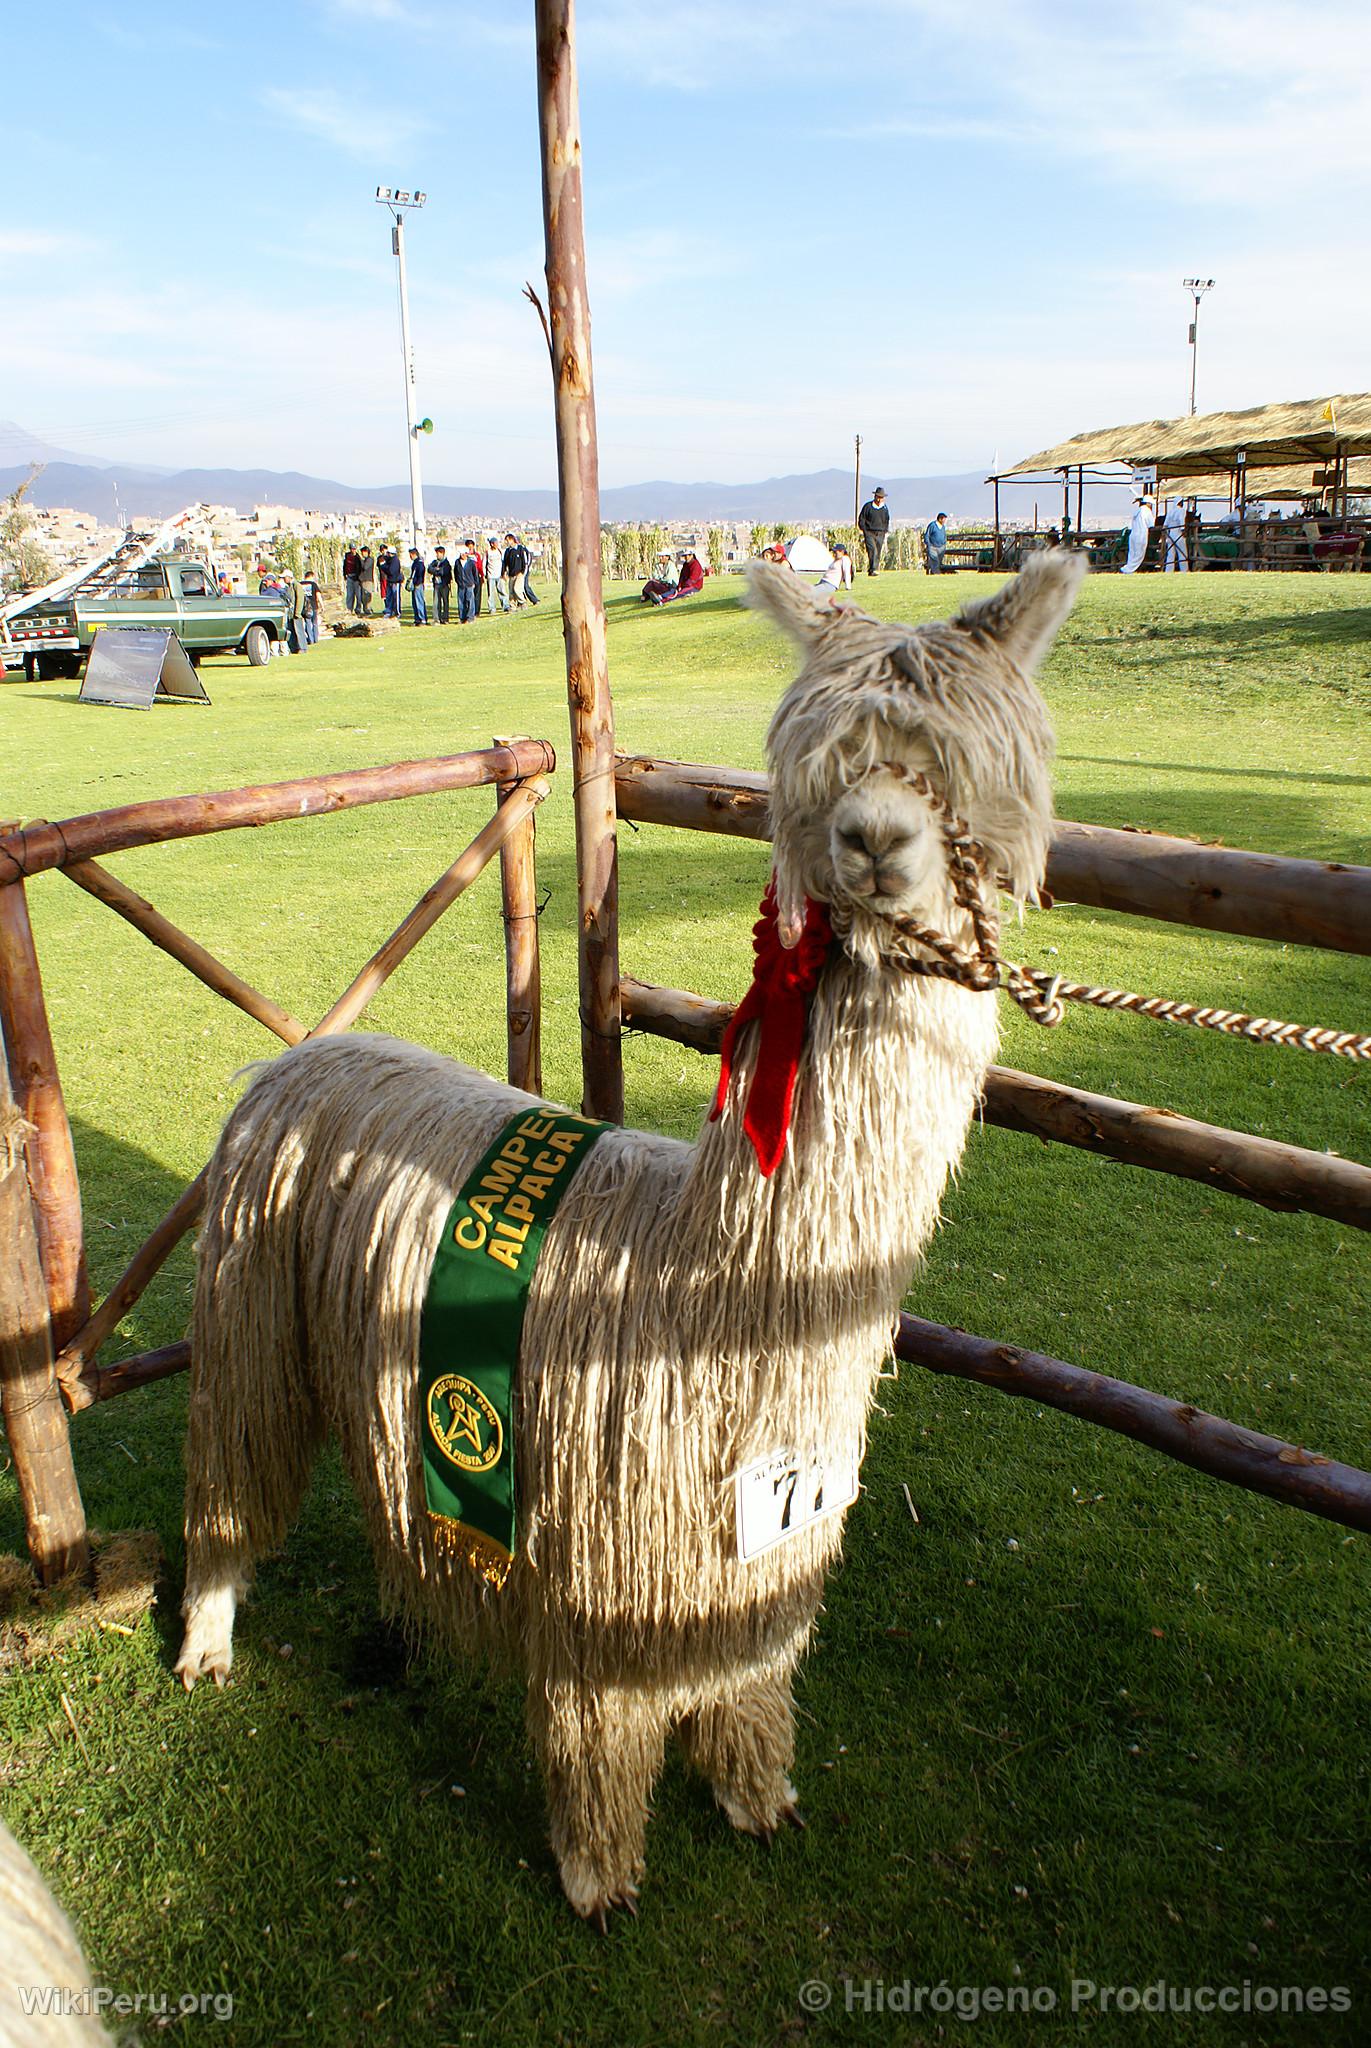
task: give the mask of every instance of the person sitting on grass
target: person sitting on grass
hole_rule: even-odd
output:
[[[706,572],[694,551],[688,551],[679,562],[675,597],[680,598],[696,594],[703,588]]]
[[[642,600],[660,606],[697,593],[703,588],[705,571],[696,554],[691,550],[681,556],[678,565],[677,581],[673,582],[662,578],[653,578],[643,587]]]
[[[832,543],[830,562],[821,574],[815,588],[819,591],[834,591],[852,586],[854,573],[851,558],[844,544]]]
[[[659,572],[647,581],[642,589],[640,602],[660,604],[675,596],[677,588],[676,582],[665,572],[669,569],[669,558],[659,557],[657,568]]]

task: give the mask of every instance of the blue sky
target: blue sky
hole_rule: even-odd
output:
[[[1201,316],[1200,407],[1368,388],[1371,327],[1371,8],[1356,0],[1152,0],[1144,10],[1071,0],[839,0],[652,6],[640,0],[581,0],[579,23],[590,281],[603,480],[750,478],[848,463],[858,429],[868,476],[986,468],[1080,429],[1183,411],[1188,401],[1185,273],[1218,278]],[[12,9],[5,24],[7,209],[0,223],[0,416],[105,461],[300,469],[364,485],[402,480],[406,451],[393,265],[377,183],[417,186],[431,195],[409,231],[411,299],[421,405],[436,421],[424,468],[433,481],[532,487],[555,480],[547,355],[521,287],[542,265],[531,1],[294,0],[211,12],[146,0],[127,17],[80,0],[60,10]]]

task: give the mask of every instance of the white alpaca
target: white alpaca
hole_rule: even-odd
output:
[[[835,1514],[746,1562],[737,1553],[734,1476],[778,1448],[806,1459],[861,1446],[893,1322],[967,1132],[997,1037],[996,996],[894,969],[899,917],[966,939],[937,815],[906,778],[925,775],[984,847],[988,870],[1022,900],[1037,890],[1050,831],[1049,727],[1030,675],[1073,601],[1080,559],[1042,554],[1012,583],[952,621],[911,629],[822,604],[785,568],[754,571],[753,599],[797,639],[805,658],[768,735],[781,934],[798,939],[807,899],[830,906],[839,931],[813,997],[784,1158],[766,1178],[742,1126],[760,1032],[743,1029],[727,1104],[692,1146],[636,1130],[608,1132],[587,1157],[550,1226],[523,1323],[515,1409],[521,1550],[498,1593],[436,1543],[424,1504],[418,1384],[419,1317],[438,1236],[459,1188],[496,1133],[530,1099],[474,1070],[401,1042],[364,1035],[300,1046],[259,1073],[226,1126],[211,1172],[193,1328],[194,1374],[188,1447],[186,1635],[178,1666],[185,1683],[229,1673],[234,1610],[258,1557],[284,1540],[324,1432],[336,1431],[368,1519],[384,1594],[458,1648],[480,1645],[526,1670],[529,1727],[543,1768],[562,1883],[577,1912],[596,1918],[636,1897],[650,1792],[673,1731],[736,1827],[766,1837],[795,1812],[791,1686],[844,1525]]]
[[[109,2037],[96,2014],[90,1973],[74,1931],[33,1863],[8,1830],[0,1823],[0,2043],[5,2048],[108,2048]]]

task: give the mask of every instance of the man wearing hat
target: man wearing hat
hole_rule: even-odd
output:
[[[874,576],[878,570],[882,552],[888,535],[890,518],[884,487],[876,487],[872,497],[861,509],[858,519],[858,526],[866,549],[868,564],[868,574]]]

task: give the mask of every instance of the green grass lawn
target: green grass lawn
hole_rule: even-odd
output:
[[[1371,2030],[1367,1851],[1368,1540],[1233,1490],[1055,1413],[907,1367],[884,1390],[846,1548],[799,1684],[799,1784],[810,1827],[766,1852],[736,1837],[675,1761],[659,1786],[641,1914],[600,1941],[562,1903],[514,1689],[406,1650],[380,1618],[358,1511],[329,1454],[294,1533],[239,1619],[235,1685],[185,1698],[174,1683],[185,1380],[151,1387],[74,1422],[78,1469],[93,1525],[157,1530],[168,1557],[156,1611],[130,1636],[95,1633],[0,1683],[3,1812],[76,1915],[99,1980],[123,1991],[232,1993],[236,2014],[207,2033],[225,2044],[923,2042],[1079,2042],[1353,2043]],[[1359,1234],[990,1129],[975,1134],[911,1308],[1130,1379],[1362,1465],[1371,1464],[1367,1243]],[[1371,586],[1358,577],[1213,576],[1090,581],[1046,668],[1062,816],[1357,864],[1371,858]],[[142,798],[460,750],[518,730],[566,744],[560,619],[549,602],[534,616],[320,649],[257,672],[228,659],[204,665],[212,705],[127,712],[77,705],[71,683],[0,690],[4,815],[60,817]],[[211,1147],[244,1065],[275,1043],[58,876],[29,890],[82,1173],[94,1283],[105,1286]],[[314,1018],[489,813],[489,792],[469,792],[113,856],[112,868],[301,1018]],[[1272,1137],[1371,1160],[1371,1072],[1086,1011],[1048,1035],[1005,1006],[1003,1062]],[[609,647],[622,747],[755,767],[790,655],[727,585],[665,612],[611,589]],[[1066,907],[1027,920],[1021,955],[1069,974],[1346,1029],[1368,1029],[1366,962]],[[741,994],[767,849],[741,842],[625,827],[620,838],[624,970],[724,998]],[[498,885],[484,877],[376,1001],[368,1021],[500,1071],[504,1049]],[[540,812],[547,1092],[578,1101],[570,778]],[[1349,1987],[1350,2013],[1131,2017],[1070,2003],[1073,1978],[1114,1986]],[[713,1087],[714,1062],[637,1037],[626,1048],[630,1119],[689,1136]],[[883,614],[918,620],[985,593],[989,579],[889,576],[857,592]],[[126,1351],[182,1334],[193,1268],[185,1246],[119,1332]],[[1037,1991],[1031,2016],[900,2012],[904,1984]],[[11,1477],[0,1478],[0,1548],[23,1545]],[[810,1979],[833,1987],[826,2012],[801,2005]]]

